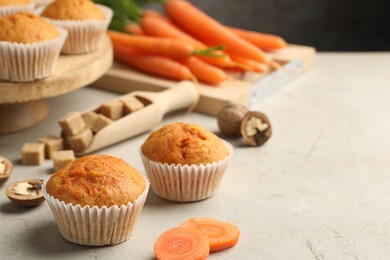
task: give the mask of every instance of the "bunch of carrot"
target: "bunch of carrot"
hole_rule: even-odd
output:
[[[125,29],[128,33],[109,31],[108,34],[113,42],[115,59],[128,64],[137,69],[167,78],[177,80],[196,80],[213,85],[218,85],[226,79],[226,69],[235,69],[262,72],[266,71],[269,60],[264,51],[282,48],[286,46],[286,42],[278,36],[249,31],[225,26],[203,12],[186,0],[167,0],[164,5],[167,16],[151,10],[144,11],[139,24],[129,24]]]
[[[203,217],[199,217],[197,218],[191,218],[182,223],[179,227],[176,227],[169,230],[160,235],[156,241],[154,247],[154,251],[158,260],[185,259],[197,259],[199,260],[206,259],[210,253],[218,252],[234,246],[238,241],[240,234],[239,228],[229,223],[215,219]]]

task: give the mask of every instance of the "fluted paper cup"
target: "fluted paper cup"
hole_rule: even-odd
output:
[[[67,54],[77,54],[88,53],[97,50],[104,36],[113,15],[113,11],[109,8],[105,6],[97,4],[98,8],[103,11],[106,19],[104,20],[82,20],[78,21],[74,20],[57,20],[44,17],[43,18],[55,25],[62,27],[68,31],[68,37],[62,49],[62,53]]]
[[[62,47],[67,36],[67,30],[56,27],[60,34],[57,38],[47,41],[25,44],[12,42],[0,41],[0,80],[16,82],[26,82],[33,81],[37,79],[42,79],[50,75],[54,69],[56,61],[57,61]]]
[[[0,18],[9,15],[14,14],[25,11],[29,12],[33,11],[34,5],[33,3],[30,4],[11,5],[9,5],[0,7]]]
[[[56,220],[60,232],[64,238],[74,243],[91,246],[115,245],[123,242],[129,239],[132,234],[137,221],[140,215],[146,199],[149,188],[149,183],[147,179],[147,185],[144,192],[133,202],[119,207],[115,205],[110,207],[85,206],[75,205],[70,203],[66,204],[50,195],[46,191],[46,181],[43,185],[43,194]]]
[[[55,0],[32,0],[35,9],[41,7],[43,7],[53,2]]]
[[[148,177],[150,181],[153,192],[158,196],[172,201],[183,202],[187,202],[203,200],[213,196],[217,191],[229,161],[233,153],[233,147],[228,143],[224,141],[224,143],[229,153],[227,157],[220,161],[205,164],[195,165],[170,164],[152,161],[140,152],[141,157]]]

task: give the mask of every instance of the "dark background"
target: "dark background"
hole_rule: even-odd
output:
[[[390,51],[390,1],[380,0],[363,1],[359,0],[189,0],[195,5],[220,22],[227,25],[268,33],[276,34],[283,37],[290,43],[314,46],[319,51]]]

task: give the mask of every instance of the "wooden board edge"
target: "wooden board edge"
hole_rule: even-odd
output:
[[[138,90],[149,91],[160,91],[173,86],[178,83],[170,80],[163,79],[130,69],[125,65],[114,63],[112,68],[102,77],[90,85],[97,88],[120,93],[126,93]],[[200,91],[201,97],[195,110],[199,112],[215,116],[224,105],[233,102],[247,105],[249,101],[249,93],[254,81],[246,81],[244,76],[241,79],[229,77],[228,81],[216,87],[200,84]],[[316,51],[314,47],[298,45],[290,45],[282,50],[268,53],[271,58],[283,65],[293,60],[298,59],[303,61],[303,71],[308,71],[313,65]],[[258,75],[258,80],[261,80],[270,75]]]

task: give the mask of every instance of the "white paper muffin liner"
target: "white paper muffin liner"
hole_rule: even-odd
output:
[[[104,36],[113,15],[113,11],[109,8],[105,6],[97,4],[98,8],[102,10],[106,18],[105,20],[83,20],[77,21],[57,20],[44,17],[43,18],[55,25],[62,27],[68,31],[68,37],[62,49],[62,53],[67,54],[79,54],[91,52],[97,50]]]
[[[55,1],[56,0],[32,0],[35,9],[41,7],[45,6]]]
[[[52,40],[27,44],[2,41],[0,41],[0,80],[16,82],[28,82],[44,78],[50,75],[54,69],[56,61],[57,61],[62,47],[67,36],[67,31],[61,28],[56,27],[60,34],[58,37]]]
[[[100,208],[96,206],[90,207],[89,205],[82,207],[78,204],[74,205],[70,203],[66,204],[50,195],[46,191],[46,180],[42,187],[44,196],[56,220],[57,225],[62,236],[69,241],[79,244],[90,246],[94,246],[113,245],[121,243],[129,239],[132,234],[137,221],[140,215],[146,199],[150,185],[149,181],[145,178],[147,184],[144,192],[132,203],[128,203],[127,205],[106,207],[104,206]]]
[[[9,5],[0,7],[0,18],[5,16],[21,12],[25,11],[30,12],[32,12],[34,7],[34,4],[32,3],[30,4],[13,5]]]
[[[203,200],[213,196],[217,191],[229,161],[233,153],[233,147],[227,142],[223,141],[229,153],[227,157],[220,161],[216,162],[198,165],[187,165],[162,163],[153,161],[144,156],[140,149],[140,154],[148,177],[150,181],[153,192],[158,196],[172,201],[183,202],[187,202]]]

